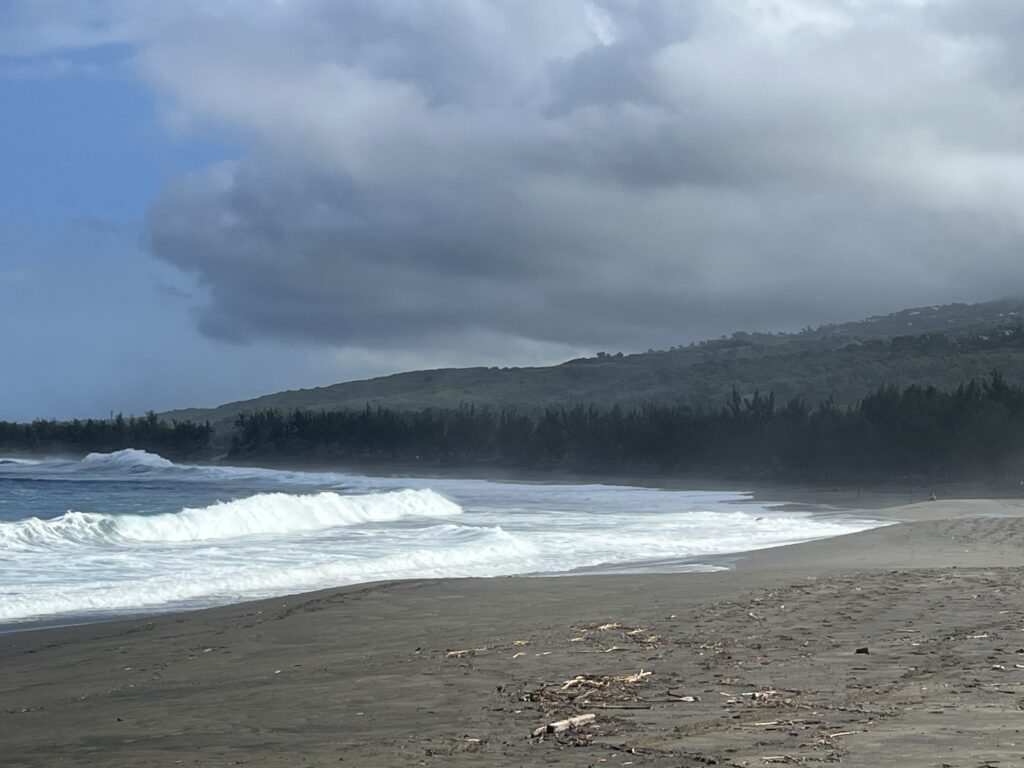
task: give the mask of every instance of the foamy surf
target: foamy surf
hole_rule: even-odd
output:
[[[878,522],[830,515],[780,513],[768,505],[752,505],[745,494],[659,490],[599,485],[540,485],[449,479],[373,478],[355,475],[176,465],[155,455],[135,451],[19,466],[0,465],[0,480],[9,491],[0,501],[0,623],[68,616],[113,616],[132,612],[189,608],[375,580],[572,572],[577,569],[618,570],[709,570],[704,557],[848,533],[871,527]]]
[[[111,453],[89,453],[81,460],[80,464],[83,468],[110,469],[127,469],[131,471],[136,471],[148,469],[173,469],[176,465],[172,462],[158,455],[136,449],[125,449]]]
[[[0,548],[25,550],[40,546],[51,548],[66,544],[78,546],[119,544],[127,545],[133,542],[193,542],[236,539],[249,536],[296,533],[373,522],[393,522],[405,517],[444,517],[462,514],[461,508],[437,493],[427,490],[405,490],[360,496],[347,497],[335,492],[300,495],[268,493],[196,509],[186,508],[179,512],[153,515],[116,515],[71,511],[51,520],[34,518],[12,523],[0,523]]]

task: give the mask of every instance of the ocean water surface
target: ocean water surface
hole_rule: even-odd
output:
[[[594,484],[567,485],[370,476],[176,464],[147,452],[128,450],[76,460],[52,459],[33,461],[0,458],[0,626],[97,620],[123,615],[201,607],[347,584],[403,578],[644,571],[709,570],[720,568],[700,558],[855,532],[882,524],[867,517],[825,508],[803,512],[784,511],[779,504],[751,502],[748,494],[720,491],[680,491]]]

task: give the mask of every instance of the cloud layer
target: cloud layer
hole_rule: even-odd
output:
[[[199,325],[208,336],[234,340],[302,338],[335,347],[408,349],[525,342],[577,348],[647,348],[743,328],[793,327],[939,301],[983,299],[1024,291],[1021,249],[1024,226],[1024,61],[1015,42],[1024,28],[1024,7],[1012,0],[563,0],[436,0],[255,0],[243,2],[193,2],[177,6],[94,2],[88,28],[97,40],[130,40],[137,48],[136,67],[161,96],[169,130],[227,135],[245,154],[169,186],[148,217],[149,247],[156,257],[195,275],[209,294]],[[91,44],[71,23],[47,34],[69,47]]]

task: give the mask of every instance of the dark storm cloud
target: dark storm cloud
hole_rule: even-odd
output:
[[[187,16],[142,48],[139,65],[164,96],[171,124],[196,131],[214,125],[248,148],[246,157],[170,186],[149,216],[150,248],[157,257],[197,275],[210,295],[200,323],[205,333],[226,339],[305,338],[343,346],[410,348],[420,344],[455,344],[469,332],[585,347],[646,348],[747,327],[797,326],[943,300],[980,299],[1024,290],[1019,259],[1024,222],[1017,202],[1024,191],[1022,93],[1003,72],[1014,55],[1003,34],[1020,17],[1009,2],[820,2],[809,0],[727,2],[392,2],[291,2]]]

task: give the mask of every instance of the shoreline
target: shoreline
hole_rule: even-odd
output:
[[[562,469],[528,469],[504,466],[491,467],[478,465],[426,466],[415,464],[362,462],[348,463],[261,457],[248,462],[244,458],[222,455],[204,459],[180,460],[181,465],[318,473],[335,473],[387,478],[448,479],[486,480],[498,482],[552,485],[594,484],[688,491],[711,490],[750,493],[754,502],[774,501],[787,505],[835,506],[842,509],[876,510],[927,501],[933,494],[939,499],[1024,499],[1024,481],[1018,486],[982,480],[952,481],[912,478],[858,483],[849,480],[810,482],[763,479],[743,479],[696,473],[692,474],[633,471],[622,473],[569,471]],[[8,457],[38,460],[80,460],[83,455],[10,452]]]
[[[742,487],[734,489],[712,488],[711,482],[675,487],[657,487],[641,485],[626,478],[619,478],[619,482],[606,482],[601,485],[668,490],[693,491],[728,494],[743,493],[747,498],[732,498],[729,502],[739,509],[747,505],[763,505],[764,509],[773,513],[793,513],[857,523],[884,525],[890,520],[879,506],[892,499],[888,495],[876,494],[868,499],[874,509],[846,505],[854,498],[851,493],[828,504],[820,503],[815,491],[803,488],[802,501],[782,501],[777,493],[753,491]],[[505,574],[499,578],[550,579],[636,575],[679,574],[717,572],[728,569],[748,555],[761,550],[773,550],[786,545],[774,544],[757,548],[664,558],[641,558],[619,562],[611,562],[568,569]],[[166,615],[181,615],[221,607],[227,607],[306,594],[306,592],[285,592],[278,596],[268,595],[249,596],[229,602],[201,605],[175,604],[144,606],[113,611],[86,611],[0,623],[0,638],[12,634],[150,619]],[[346,583],[308,590],[311,594],[326,589],[356,588],[377,582]],[[536,485],[561,485],[570,481],[564,477],[558,481],[529,483]],[[429,581],[443,581],[455,577],[430,577]],[[527,482],[508,478],[494,482]],[[437,479],[465,479],[435,475]],[[500,576],[464,577],[490,579]],[[411,477],[403,474],[389,477]],[[796,544],[817,540],[812,538]]]
[[[1,727],[7,764],[15,766],[211,764],[286,765],[611,765],[678,766],[834,762],[850,765],[973,765],[1020,759],[1019,710],[1024,695],[1024,568],[1024,502],[970,500],[931,502],[886,510],[896,526],[742,554],[727,572],[406,581],[367,584],[183,613],[0,636]],[[577,713],[596,714],[594,722],[557,736],[530,738],[533,727]]]
[[[850,509],[878,509],[901,506],[927,500],[934,494],[940,499],[1024,499],[1024,487],[1007,486],[985,481],[952,481],[913,479],[860,483],[846,481],[813,483],[756,478],[748,480],[695,473],[639,472],[611,473],[603,471],[584,473],[558,469],[545,470],[471,465],[446,467],[405,464],[353,463],[327,463],[264,459],[251,462],[239,461],[239,457],[219,457],[203,465],[271,469],[284,471],[338,473],[390,478],[411,477],[422,479],[475,479],[499,482],[557,485],[595,484],[686,491],[712,490],[750,493],[755,501],[780,501],[784,504],[830,505]]]

